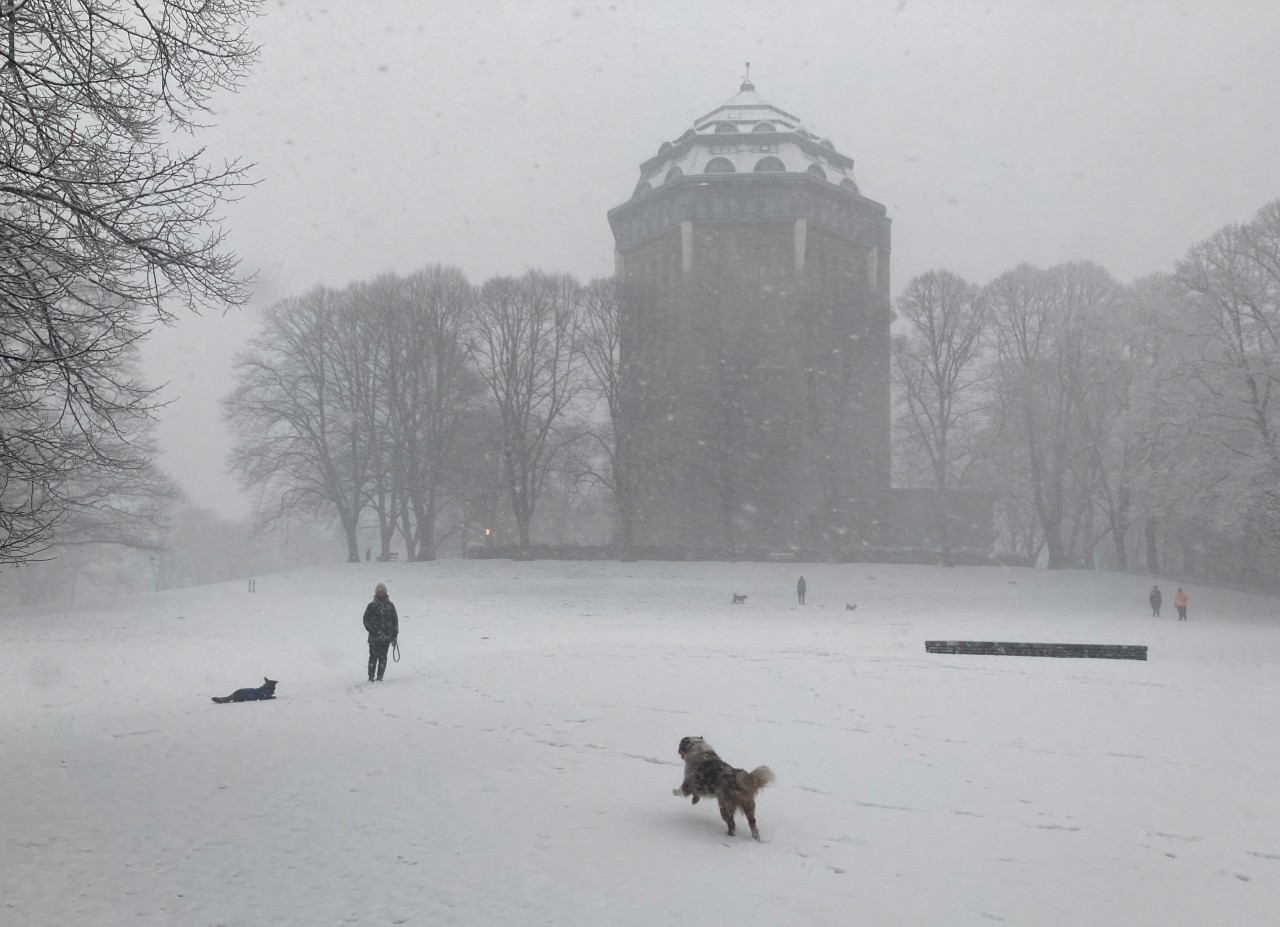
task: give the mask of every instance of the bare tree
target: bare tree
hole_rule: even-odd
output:
[[[1103,267],[1086,262],[1074,262],[1043,270],[1024,264],[996,279],[983,290],[992,320],[997,408],[1017,421],[1015,432],[1025,441],[1033,503],[1042,528],[1048,567],[1058,569],[1068,564],[1064,532],[1070,466],[1080,446],[1080,410],[1092,380],[1102,329],[1100,321],[1116,297],[1117,285]]]
[[[472,288],[460,270],[434,264],[396,282],[394,299],[389,303],[382,330],[387,377],[388,423],[394,446],[393,460],[397,480],[402,486],[400,524],[411,560],[430,560],[436,557],[437,523],[450,498],[451,474],[467,466],[459,458],[462,420],[475,411],[482,386],[467,365],[463,332],[473,299]]]
[[[983,352],[986,317],[980,289],[948,271],[933,271],[910,280],[896,307],[908,330],[895,340],[893,355],[905,411],[903,418],[907,433],[929,461],[933,483],[938,494],[937,521],[938,540],[944,564],[951,565],[951,492],[959,477],[959,470],[972,454],[962,424],[982,408],[975,398],[981,383],[978,363]]]
[[[1090,458],[1098,475],[1097,498],[1113,543],[1115,567],[1129,568],[1128,538],[1134,525],[1142,524],[1144,566],[1151,572],[1160,571],[1156,540],[1159,522],[1167,512],[1167,481],[1161,476],[1167,465],[1164,435],[1174,418],[1172,407],[1183,399],[1173,382],[1177,373],[1169,367],[1172,325],[1178,298],[1169,274],[1153,274],[1127,287],[1108,321],[1108,343],[1113,361],[1111,375],[1097,384],[1102,393],[1091,416],[1086,417]]]
[[[349,418],[348,432],[353,443],[359,440],[367,464],[366,473],[369,481],[366,505],[377,519],[379,560],[390,559],[393,536],[399,528],[406,489],[400,468],[400,438],[393,423],[390,386],[397,375],[387,351],[386,331],[399,297],[398,278],[388,273],[372,280],[353,283],[338,294],[339,309],[327,348],[335,373],[335,394]]]
[[[266,310],[263,334],[252,339],[235,363],[236,388],[224,402],[224,414],[239,436],[229,461],[244,487],[256,490],[260,525],[286,520],[291,514],[338,518],[347,544],[349,563],[360,560],[357,530],[361,513],[368,504],[378,462],[377,423],[368,419],[369,395],[378,389],[373,381],[379,374],[368,335],[353,316],[345,297],[318,287],[305,296],[282,300]]]
[[[0,562],[24,561],[47,545],[58,522],[79,500],[60,491],[75,484],[61,475],[82,466],[138,468],[146,456],[126,440],[119,421],[154,408],[155,395],[120,368],[129,350],[153,324],[168,322],[179,307],[196,310],[240,305],[247,295],[218,222],[217,208],[246,181],[240,164],[206,165],[202,151],[176,152],[169,129],[192,131],[209,112],[213,93],[234,88],[255,57],[243,30],[259,4],[250,0],[208,0],[196,5],[169,0],[139,3],[122,0],[6,0],[0,3],[0,468]]]
[[[612,492],[615,521],[614,542],[622,559],[630,558],[634,540],[635,479],[633,473],[635,455],[630,447],[635,435],[628,415],[635,403],[625,403],[622,389],[623,367],[621,296],[617,280],[610,277],[591,280],[583,290],[582,355],[591,376],[591,389],[603,404],[609,420],[605,427],[592,429],[592,435],[603,453],[607,465],[603,473],[593,466],[590,471]]]
[[[1216,463],[1215,487],[1218,497],[1228,500],[1235,519],[1245,518],[1268,543],[1280,544],[1280,252],[1280,200],[1263,207],[1251,223],[1227,226],[1192,247],[1175,272],[1176,285],[1186,306],[1184,352],[1178,359],[1178,377],[1188,386],[1196,416],[1184,429],[1194,443],[1180,457],[1182,471],[1199,470],[1202,483]]]
[[[50,484],[50,492],[58,497],[72,500],[51,544],[42,557],[50,562],[26,561],[17,572],[23,602],[75,599],[80,579],[87,579],[97,587],[134,591],[145,588],[136,577],[148,573],[148,562],[162,554],[174,509],[183,498],[180,489],[151,460],[156,450],[154,421],[146,414],[120,415],[116,422],[122,434],[96,434],[96,445],[104,452],[102,457],[87,458],[60,473],[56,484]],[[119,461],[135,458],[137,463],[120,467]]]
[[[529,547],[530,529],[540,491],[557,446],[556,430],[582,388],[580,328],[581,320],[581,286],[570,277],[532,271],[519,278],[499,277],[487,281],[479,290],[469,328],[469,353],[498,408],[503,430],[502,448],[503,470],[522,549]]]
[[[989,492],[993,502],[993,519],[997,539],[1009,552],[1025,558],[1032,566],[1038,562],[1044,547],[1044,534],[1037,516],[1026,460],[1028,442],[1020,435],[1021,425],[1016,417],[1002,409],[992,411],[991,419],[981,436],[983,451],[976,465],[974,479],[976,484]]]

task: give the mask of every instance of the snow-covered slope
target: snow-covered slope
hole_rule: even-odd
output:
[[[430,564],[360,564],[258,577],[256,594],[235,583],[63,608],[0,611],[0,923],[7,925],[664,925],[1265,925],[1280,911],[1280,611],[1276,597],[1191,585],[1190,622],[1150,618],[1144,577],[1002,569],[842,565],[441,562]],[[702,734],[735,766],[771,765],[779,780],[758,798],[762,842],[726,836],[713,801],[694,806],[671,795],[683,771],[675,747],[683,734]],[[1149,662],[930,655],[923,647],[930,637],[1148,644]],[[400,610],[402,659],[379,685],[366,684],[362,609],[381,579]],[[281,681],[275,702],[216,705],[209,700],[267,676]],[[809,604],[796,605],[793,585],[805,573]],[[1170,604],[1176,581],[1160,583]]]

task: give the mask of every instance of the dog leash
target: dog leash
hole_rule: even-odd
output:
[[[392,641],[392,654],[394,662],[400,662],[400,652],[398,644],[398,638]]]

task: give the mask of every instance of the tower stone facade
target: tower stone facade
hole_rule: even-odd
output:
[[[730,554],[748,550],[832,552],[856,544],[874,543],[884,517],[890,482],[890,223],[884,206],[862,195],[853,175],[854,162],[788,112],[764,101],[748,79],[733,98],[703,117],[640,166],[641,177],[630,200],[610,211],[621,300],[622,412],[619,428],[620,540],[639,546]]]

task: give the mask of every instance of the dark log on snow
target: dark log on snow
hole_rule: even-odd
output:
[[[975,641],[939,641],[925,641],[926,651],[932,653],[1053,657],[1147,660],[1147,645],[1088,644]]]

